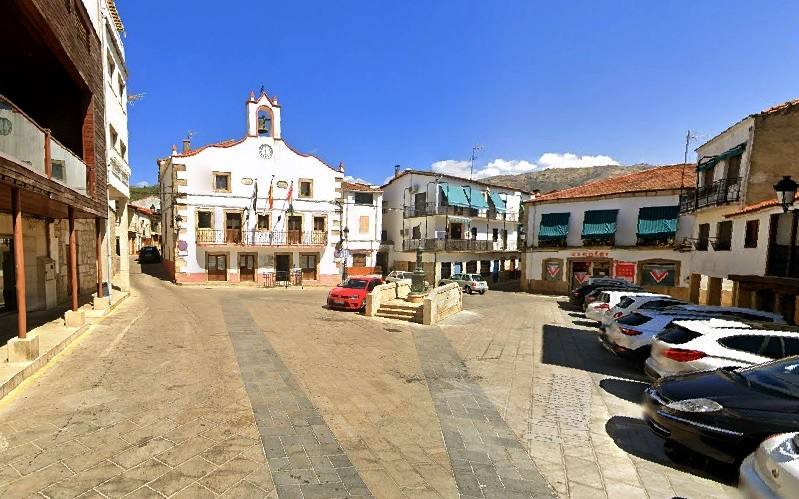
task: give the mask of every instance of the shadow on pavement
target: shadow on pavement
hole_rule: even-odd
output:
[[[26,319],[26,328],[28,332],[43,325],[58,319],[63,319],[65,312],[71,308],[68,302],[62,302],[52,309],[28,311]],[[15,309],[7,310],[0,308],[0,344],[4,344],[17,335],[17,314]],[[93,302],[93,298],[91,294],[83,294],[79,296],[79,307]]]
[[[647,381],[646,377],[633,365],[608,353],[601,345],[596,331],[584,330],[555,325],[543,325],[543,351],[542,360],[544,364],[556,365],[630,380]]]
[[[144,263],[140,264],[141,272],[143,274],[149,275],[165,281],[171,282],[169,275],[161,262],[158,263]],[[137,264],[139,259],[136,259]]]
[[[686,449],[682,451],[686,457],[678,462],[673,461],[667,453],[664,440],[653,434],[645,422],[639,419],[620,416],[613,416],[607,422],[605,428],[607,433],[618,447],[624,451],[636,457],[681,471],[692,474],[727,485],[733,486],[737,484],[738,469],[734,466],[723,464],[703,457]]]
[[[598,327],[599,323],[598,322],[587,319],[583,320],[576,320],[572,321],[573,323],[574,324],[578,326],[595,328]]]
[[[643,392],[650,384],[646,382],[634,381],[612,378],[600,380],[599,385],[604,391],[624,400],[638,404],[642,401]]]

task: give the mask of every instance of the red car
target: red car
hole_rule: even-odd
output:
[[[366,295],[374,289],[378,284],[383,284],[383,280],[378,277],[352,277],[330,291],[327,300],[327,304],[330,308],[334,308],[350,310],[361,310],[365,308]]]

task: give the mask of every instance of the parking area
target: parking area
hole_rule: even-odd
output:
[[[139,274],[133,277],[133,295],[122,308],[18,393],[1,403],[0,494],[29,494],[42,491],[49,496],[75,496],[89,492],[115,496],[133,492],[139,497],[178,494],[191,497],[216,495],[334,497],[368,494],[380,497],[549,497],[553,492],[562,497],[729,497],[736,493],[723,476],[673,464],[640,418],[638,399],[645,384],[639,372],[601,349],[595,328],[579,313],[563,310],[557,298],[499,291],[464,297],[466,310],[433,327],[326,309],[326,288],[288,289],[177,287],[153,275]]]

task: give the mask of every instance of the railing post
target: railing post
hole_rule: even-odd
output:
[[[45,136],[44,145],[44,169],[45,173],[48,178],[52,178],[52,172],[51,149],[51,129],[44,129]]]

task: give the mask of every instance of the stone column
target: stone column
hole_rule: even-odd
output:
[[[119,239],[120,248],[119,263],[119,272],[116,283],[122,291],[128,291],[130,287],[129,272],[130,253],[128,232],[129,228],[128,215],[128,203],[127,199],[117,200],[117,216],[120,217],[120,223],[116,235]],[[115,241],[109,241],[112,248],[116,246]]]
[[[710,305],[717,306],[721,305],[722,289],[722,278],[716,277],[709,277],[708,279],[707,304]]]
[[[77,237],[75,225],[75,218],[74,209],[71,205],[68,209],[69,237],[69,270],[70,284],[71,306],[71,311],[77,311],[78,307],[78,279],[77,256]]]
[[[689,278],[689,301],[698,305],[700,300],[701,280],[701,274],[691,274]]]
[[[18,328],[17,337],[21,339],[26,338],[27,328],[26,293],[26,285],[24,255],[22,219],[21,202],[19,189],[12,188],[11,196],[13,219],[13,241],[14,247],[13,252],[16,288],[17,314],[18,314],[17,323]]]
[[[100,298],[104,296],[103,289],[103,265],[104,257],[102,249],[103,245],[102,243],[104,230],[103,223],[103,219],[99,217],[95,217],[95,250],[97,274],[97,297]]]

